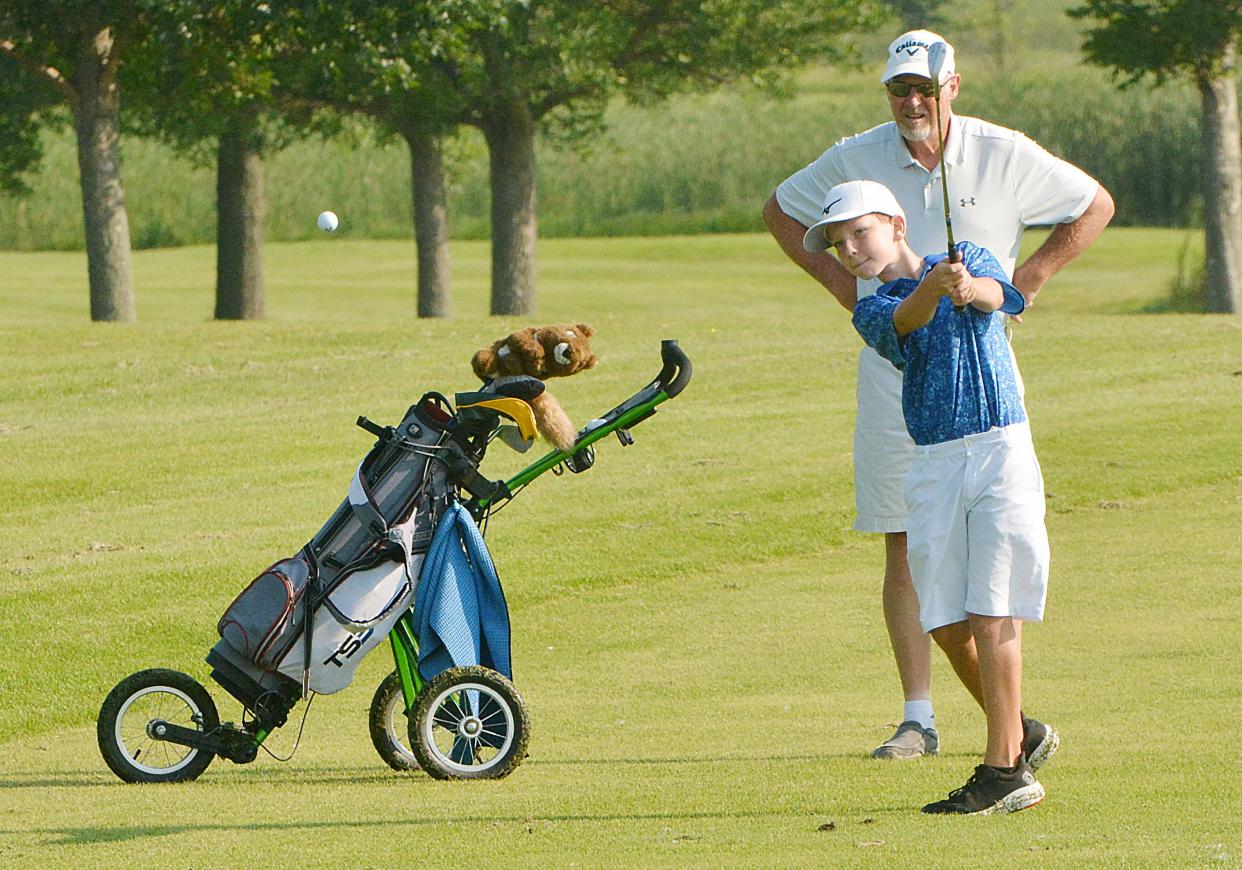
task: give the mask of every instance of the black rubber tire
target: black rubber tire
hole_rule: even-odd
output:
[[[408,720],[405,714],[404,699],[399,674],[394,670],[378,686],[370,706],[369,729],[372,742],[379,755],[392,769],[403,772],[421,769],[419,763],[406,741],[409,735]]]
[[[194,780],[208,767],[214,757],[214,753],[155,740],[133,732],[135,745],[131,748],[119,733],[120,720],[128,711],[129,705],[138,698],[161,693],[178,701],[172,707],[198,715],[202,721],[196,725],[200,730],[209,731],[219,727],[219,716],[213,700],[205,688],[190,676],[170,669],[149,669],[131,675],[116,685],[103,702],[97,721],[97,739],[102,756],[110,769],[123,781],[134,783],[179,782]],[[158,745],[171,747],[177,752],[186,751],[185,756],[162,768],[144,765],[137,759],[144,749]],[[195,723],[187,717],[169,720],[184,727],[195,727]]]
[[[479,666],[448,669],[438,675],[419,697],[409,721],[410,745],[421,767],[433,778],[444,780],[457,779],[499,779],[508,775],[525,759],[530,730],[529,716],[525,703],[511,682],[498,672]],[[480,712],[484,721],[502,740],[502,746],[489,746],[499,751],[495,755],[477,763],[463,764],[454,762],[435,742],[435,737],[440,736],[442,740],[451,734],[447,729],[437,726],[432,718],[446,696],[470,685],[478,687],[486,694],[488,707]]]

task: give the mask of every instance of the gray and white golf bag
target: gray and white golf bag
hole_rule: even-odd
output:
[[[214,678],[271,728],[283,724],[288,710],[307,689],[322,693],[336,692],[348,686],[360,661],[382,641],[413,601],[420,568],[443,508],[456,493],[458,482],[475,478],[486,442],[471,441],[443,397],[429,393],[409,410],[399,426],[382,428],[359,417],[359,423],[379,439],[355,472],[347,496],[322,528],[296,555],[271,565],[237,596],[218,622],[220,638],[207,657]]]

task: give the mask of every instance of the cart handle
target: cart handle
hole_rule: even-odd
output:
[[[691,362],[679,345],[678,340],[661,340],[661,355],[664,365],[656,380],[668,397],[672,398],[678,395],[690,381],[693,370]]]

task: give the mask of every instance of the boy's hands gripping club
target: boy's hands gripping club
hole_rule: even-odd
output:
[[[960,253],[957,261],[946,259],[938,262],[923,280],[936,296],[947,296],[957,308],[962,308],[975,300],[977,291],[974,279],[960,260]]]

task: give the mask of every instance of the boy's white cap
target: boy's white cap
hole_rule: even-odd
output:
[[[937,42],[943,42],[945,46],[945,58],[941,72],[941,84],[954,74],[955,68],[954,49],[942,37],[930,31],[924,30],[913,30],[899,36],[888,46],[887,63],[881,80],[884,84],[901,75],[915,75],[931,79],[928,61],[928,47]]]
[[[823,252],[830,246],[824,231],[826,224],[851,220],[866,214],[877,213],[905,218],[904,213],[891,192],[885,185],[869,180],[855,180],[834,186],[827,193],[821,219],[807,230],[802,241],[807,252]]]

